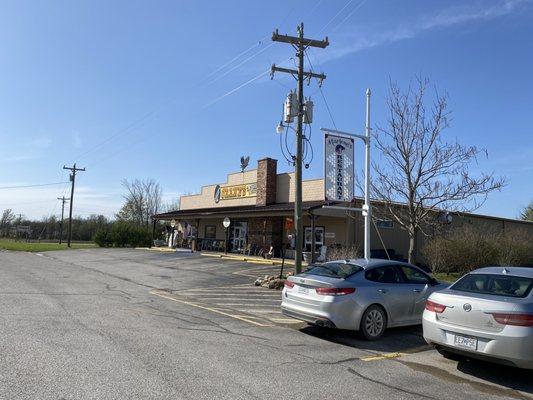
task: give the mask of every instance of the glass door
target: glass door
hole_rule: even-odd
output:
[[[232,250],[235,252],[240,252],[245,248],[247,240],[246,241],[247,233],[247,222],[235,222],[233,226],[232,233],[233,233],[232,238]]]

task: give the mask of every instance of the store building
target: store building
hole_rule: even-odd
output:
[[[229,173],[226,182],[203,186],[199,194],[180,196],[180,210],[154,215],[154,221],[176,221],[176,235],[188,242],[194,241],[196,248],[221,251],[226,249],[231,252],[245,252],[257,255],[260,249],[267,250],[272,246],[276,257],[280,256],[283,248],[286,258],[293,255],[293,249],[294,183],[294,173],[277,173],[277,159],[265,158],[258,161],[257,168],[243,172]],[[321,246],[355,246],[363,249],[363,232],[364,222],[360,213],[348,212],[340,207],[362,207],[362,198],[355,198],[352,203],[336,203],[324,201],[324,179],[303,180],[303,199],[304,251],[311,251],[313,243],[312,232],[314,227],[315,235],[315,251],[320,251]],[[374,254],[379,254],[388,249],[399,258],[406,257],[409,244],[407,233],[391,220],[384,219],[375,221],[371,229],[371,246]],[[520,230],[533,237],[533,223],[524,221],[470,214],[455,214],[450,226],[459,227],[469,223],[496,231]],[[229,218],[231,223],[227,231],[223,226],[224,218]],[[326,206],[341,206],[333,209]],[[419,243],[424,241],[421,235]]]

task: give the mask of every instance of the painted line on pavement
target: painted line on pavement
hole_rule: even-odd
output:
[[[415,347],[408,349],[404,350],[401,352],[395,352],[379,354],[373,355],[375,356],[362,357],[361,360],[367,362],[372,361],[376,361],[390,359],[394,359],[411,354],[417,353],[433,349],[430,345],[424,345],[422,346]]]
[[[260,323],[252,320],[248,316],[244,317],[239,315],[235,315],[209,307],[204,306],[194,303],[188,301],[180,300],[160,292],[151,290],[150,294],[163,298],[184,304],[202,309],[216,313],[248,323],[254,325],[264,327],[269,327],[273,325]]]

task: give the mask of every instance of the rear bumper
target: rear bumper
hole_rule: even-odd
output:
[[[304,301],[293,296],[291,297],[287,296],[284,289],[282,296],[282,302],[281,307],[283,315],[313,324],[321,326],[334,327],[339,329],[358,330],[361,317],[364,310],[357,302],[352,299],[346,298],[329,298],[325,297],[324,300],[316,304],[306,304]]]
[[[464,327],[451,325],[437,320],[434,313],[426,310],[423,315],[423,336],[427,343],[458,354],[487,361],[496,362],[508,365],[513,365],[520,368],[533,369],[533,328],[525,327],[517,327],[507,326],[500,332],[486,332]],[[477,338],[478,346],[476,350],[466,349],[455,344],[454,341],[456,334],[473,337]]]
[[[289,308],[282,306],[282,314],[286,316],[306,322],[318,326],[332,328],[336,328],[334,323],[328,319],[321,316],[315,315],[310,314],[299,311],[293,310]]]

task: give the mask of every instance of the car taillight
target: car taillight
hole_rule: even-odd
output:
[[[495,313],[491,313],[494,319],[499,323],[505,325],[524,326],[529,327],[533,326],[533,314],[523,314]]]
[[[330,295],[334,296],[345,295],[349,294],[354,293],[356,289],[354,288],[316,288],[316,293],[322,295]]]
[[[295,284],[292,282],[288,280],[285,280],[284,285],[285,287],[289,288],[293,288]]]
[[[431,300],[427,300],[426,302],[425,309],[432,312],[439,313],[443,313],[446,308],[446,306],[432,301]]]

